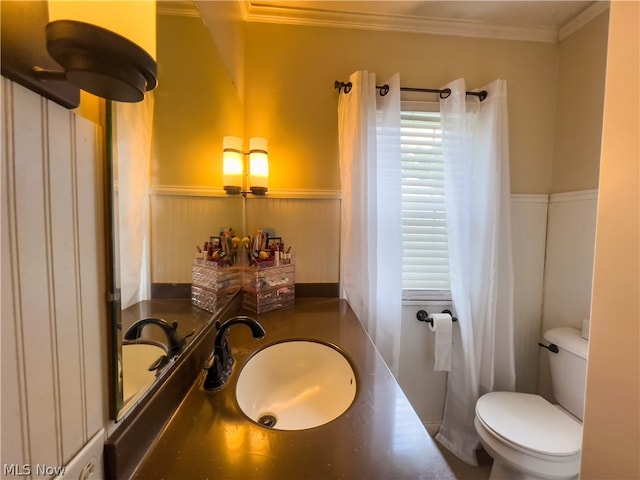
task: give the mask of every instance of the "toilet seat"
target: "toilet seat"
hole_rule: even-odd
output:
[[[538,395],[512,392],[492,392],[482,396],[476,404],[476,417],[488,431],[509,445],[535,456],[560,457],[571,457],[580,454],[582,439],[582,424],[568,413]]]

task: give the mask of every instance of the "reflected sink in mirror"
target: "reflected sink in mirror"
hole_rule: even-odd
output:
[[[168,362],[166,349],[158,345],[143,343],[131,343],[122,345],[122,376],[123,404],[135,401],[137,397],[144,393],[147,389],[155,380],[158,373]]]
[[[261,350],[250,358],[239,373],[236,389],[236,399],[241,410],[252,420],[263,426],[280,430],[300,430],[316,427],[327,423],[341,416],[351,405],[355,398],[357,389],[355,372],[349,360],[334,346],[314,341],[293,340],[278,343]]]

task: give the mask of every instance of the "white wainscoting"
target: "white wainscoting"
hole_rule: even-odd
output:
[[[435,434],[438,430],[442,420],[447,384],[447,373],[434,370],[435,335],[429,330],[427,323],[418,321],[416,315],[419,310],[424,310],[429,313],[438,313],[445,309],[451,309],[451,304],[433,301],[422,304],[412,303],[403,305],[402,309],[400,353],[398,375],[397,381],[430,434]]]
[[[562,326],[569,326],[581,329],[583,319],[590,319],[590,311],[593,273],[597,206],[597,190],[550,194],[548,229],[545,266],[543,319],[541,333],[549,329]],[[540,350],[539,393],[549,399],[553,400],[550,378],[549,364],[546,351]],[[612,234],[625,234],[622,232],[612,232]]]
[[[151,198],[151,283],[192,283],[192,272],[191,268],[196,251],[196,245],[202,246],[212,236],[218,236],[220,228],[231,227],[237,232],[241,232],[242,203],[240,198],[228,198],[220,196],[211,196],[189,195],[184,191],[178,190],[171,193],[153,192]]]
[[[35,475],[36,463],[58,468],[64,465],[102,428],[107,415],[106,376],[105,260],[101,144],[101,133],[96,125],[2,77],[2,84],[2,357],[2,464],[31,465]]]
[[[595,236],[597,205],[597,190],[552,194],[550,198],[544,289],[543,330],[563,326],[570,326],[580,329],[582,325],[582,320],[590,318],[590,310],[595,244]],[[623,234],[623,232],[612,232],[612,234]]]
[[[339,283],[340,215],[340,201],[337,197],[330,198],[253,198],[247,200],[247,225],[250,233],[260,227],[275,229],[277,236],[282,236],[284,243],[291,246],[296,267],[296,283]]]
[[[548,195],[512,195],[511,209],[514,282],[514,309],[515,337],[516,391],[531,393],[537,392],[538,360],[539,348],[537,344],[539,340],[542,318],[544,270],[545,260],[545,246],[547,230]]]
[[[543,281],[548,195],[512,195],[511,207],[512,221],[512,236],[514,263],[514,308],[517,391],[535,392],[537,387],[538,343],[541,325]],[[447,376],[445,372],[434,372],[434,336],[425,325],[416,319],[417,310],[423,309],[430,313],[439,312],[446,308],[451,308],[450,304],[439,302],[413,303],[402,306],[402,331],[399,375],[398,380],[409,400],[430,433],[435,433],[441,423],[445,399]]]
[[[288,192],[292,198],[281,198],[277,192],[270,193],[265,197],[250,197],[246,199],[246,218],[247,232],[242,232],[243,205],[241,197],[226,197],[200,191],[191,187],[175,188],[154,188],[151,201],[151,258],[152,283],[191,283],[191,269],[196,245],[200,245],[212,235],[217,235],[220,227],[231,226],[237,234],[251,233],[260,228],[274,229],[277,236],[281,236],[286,245],[291,246],[296,266],[296,283],[335,283],[339,282],[340,201],[338,193]]]

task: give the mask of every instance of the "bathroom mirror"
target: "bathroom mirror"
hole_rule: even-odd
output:
[[[194,332],[186,341],[186,348],[215,317],[212,313],[192,307],[190,297],[191,269],[197,246],[201,246],[213,236],[218,236],[221,228],[241,229],[243,210],[242,197],[227,197],[222,188],[222,138],[226,135],[243,136],[244,109],[236,88],[211,36],[192,2],[164,2],[157,2],[157,55],[159,84],[152,97],[139,104],[112,103],[107,106],[107,139],[111,189],[111,229],[113,260],[112,339],[111,366],[111,418],[120,419],[144,397],[146,392],[168,374],[175,362],[167,361],[162,345],[167,345],[167,336],[159,326],[144,326],[138,344],[131,345],[123,336],[130,326],[139,319],[152,317],[178,323],[177,334],[180,339]]]
[[[242,198],[223,196],[220,162],[222,139],[225,135],[244,136],[243,105],[213,42],[199,19],[182,15],[164,15],[160,10],[158,36],[159,86],[154,93],[155,99],[150,173],[151,177],[149,243],[146,252],[149,257],[151,287],[162,289],[164,295],[174,295],[190,283],[190,268],[196,247],[225,226],[241,230]],[[510,97],[516,107],[510,115],[520,125],[514,146],[516,153],[530,159],[519,164],[514,191],[527,193],[554,192],[558,194],[597,188],[597,162],[599,158],[599,130],[583,131],[575,118],[595,119],[601,117],[599,98],[593,95],[600,82],[599,61],[595,72],[586,72],[581,59],[601,58],[606,48],[579,41],[587,37],[606,44],[606,33],[590,29],[578,38],[569,38],[561,45],[532,44],[533,65],[541,64],[540,75],[527,75],[526,60],[516,62],[508,68],[501,67],[520,50],[513,44],[502,52],[504,60],[490,62],[487,73],[473,50],[467,53],[468,69],[475,85],[502,73],[519,81]],[[288,108],[280,110],[272,95],[276,93],[288,97],[280,81],[286,74],[290,55],[286,45],[295,45],[297,51],[310,59],[335,49],[314,40],[308,46],[295,44],[307,33],[257,27],[245,29],[252,39],[251,48],[244,55],[226,46],[221,50],[251,68],[252,75],[247,75],[246,91],[252,101],[247,113],[247,126],[264,115],[269,126],[266,132],[246,132],[279,138],[301,145],[308,145],[310,150],[321,142],[329,145],[330,134],[316,135],[312,127],[330,117],[321,116],[299,129],[296,115],[292,116],[294,101],[287,100]],[[319,103],[327,104],[327,88],[333,100],[332,81],[345,76],[339,70],[352,63],[358,53],[347,50],[335,62],[331,53],[320,66],[309,60],[309,68],[296,67],[299,98],[308,99],[310,111],[322,112]],[[425,85],[438,78],[449,79],[459,70],[457,55],[451,56],[447,48],[433,48],[433,64],[440,64],[440,73],[432,74],[406,59],[403,67],[415,78],[425,74]],[[526,197],[542,214],[529,215],[531,205],[521,202],[525,251],[521,258],[538,260],[529,254],[530,231],[544,232],[548,221],[556,212],[547,213],[547,203]],[[534,336],[539,335],[541,318],[567,318],[566,298],[557,295],[557,305],[548,311],[536,313],[523,331]],[[523,354],[521,364],[533,367],[527,378],[533,390],[537,384],[538,346],[533,342]],[[558,287],[549,289],[560,293],[566,284],[576,285],[574,278],[588,279],[590,274],[580,275],[564,267],[567,262],[558,262]],[[582,218],[580,214],[565,214],[564,203],[554,202],[552,208],[559,211],[557,226],[573,225],[566,219]],[[275,210],[274,204],[257,198],[249,211],[249,223],[267,209],[256,208],[266,205]],[[298,171],[309,170],[311,164],[321,164],[316,153],[295,163]],[[224,5],[240,2],[202,2],[218,15]],[[321,260],[307,263],[306,271],[315,273],[316,265],[325,261],[324,255],[308,255]],[[559,248],[557,258],[565,258],[580,242],[579,238],[565,250]],[[535,248],[545,260],[545,234]],[[528,122],[534,102],[549,108],[536,108],[537,117]],[[556,103],[562,129],[554,132]],[[327,270],[322,281],[332,281],[339,275]],[[330,82],[319,83],[318,72],[323,69]],[[528,87],[538,81],[543,82],[534,96]],[[378,63],[372,61],[372,67],[391,68],[383,59]],[[531,266],[541,275],[545,274],[543,263]],[[271,69],[267,79],[260,74],[262,65]],[[198,42],[211,48],[208,54],[201,53]],[[332,212],[340,213],[338,200],[331,203]],[[272,58],[260,58],[267,50],[277,52]],[[114,402],[118,412],[122,404],[121,393]],[[279,34],[272,38],[261,35],[262,30]],[[529,153],[528,140],[533,145],[545,144]],[[395,45],[402,46],[403,38],[393,35]],[[337,47],[345,41],[340,35],[333,39]],[[317,184],[311,182],[302,187],[311,191]],[[539,142],[540,138],[551,140],[557,137],[561,142]],[[447,45],[448,39],[442,37],[437,45]],[[545,167],[538,169],[538,153]],[[166,58],[167,51],[173,51],[175,58]],[[556,77],[564,79],[561,85],[555,85]],[[340,252],[337,240],[334,249],[325,251]],[[588,318],[588,311],[574,318]],[[553,171],[553,186],[547,183]],[[570,238],[560,232],[556,238]],[[163,9],[172,2],[161,2]],[[539,222],[530,225],[523,220]],[[114,327],[114,338],[120,334]],[[281,202],[288,207],[294,202]],[[546,305],[550,296],[544,295]],[[266,46],[263,38],[270,38]]]

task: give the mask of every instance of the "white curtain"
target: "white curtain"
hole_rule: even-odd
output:
[[[125,308],[140,301],[150,299],[150,230],[149,197],[151,146],[154,101],[152,94],[147,94],[141,103],[113,103],[113,153],[114,157],[119,233],[118,231],[119,275],[121,294],[121,308]]]
[[[397,375],[399,359],[401,303],[402,299],[401,284],[401,159],[400,136],[400,87],[398,74],[378,85],[389,84],[389,94],[382,96],[376,91],[376,75],[363,71],[357,71],[349,79],[353,87],[349,93],[342,92],[339,97],[338,114],[340,166],[342,204],[341,259],[341,296],[346,299],[378,348],[392,372]]]
[[[479,441],[474,427],[475,403],[482,394],[495,390],[515,390],[513,298],[513,281],[510,218],[510,187],[508,143],[507,90],[505,81],[497,80],[484,88],[489,94],[482,103],[476,96],[465,96],[466,87],[463,78],[446,85],[453,93],[440,101],[442,118],[446,207],[452,296],[455,311],[459,319],[452,352],[452,367],[449,373],[443,423],[436,438],[459,458],[473,465],[477,464],[475,454]]]

